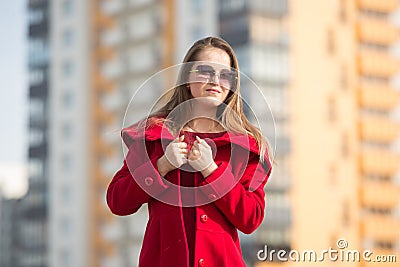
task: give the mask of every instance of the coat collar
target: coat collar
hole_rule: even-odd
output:
[[[163,139],[172,141],[176,138],[163,125],[157,124],[153,125],[148,129],[144,130],[138,128],[136,124],[122,129],[121,136],[125,144],[129,147],[133,142],[138,140],[143,139],[143,135],[147,141],[154,141]],[[227,131],[224,134],[213,139],[213,141],[217,147],[225,145],[233,144],[237,145],[254,153],[259,154],[259,150],[258,145],[255,138],[249,135]]]

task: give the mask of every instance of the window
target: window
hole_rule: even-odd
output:
[[[347,198],[342,204],[342,223],[344,227],[348,227],[350,223],[350,210],[349,206],[350,204]]]
[[[42,118],[44,115],[44,103],[42,99],[36,98],[31,98],[29,104],[29,113],[31,117],[36,118]]]
[[[44,80],[44,71],[41,69],[34,69],[36,70],[31,70],[29,73],[29,82],[31,86],[37,85],[43,82]]]
[[[204,35],[204,30],[203,25],[194,25],[192,29],[193,39],[196,40],[202,38]]]
[[[73,97],[73,93],[70,91],[65,91],[64,93],[63,91],[62,98],[62,104],[64,108],[69,108],[73,107],[74,101]]]
[[[49,51],[48,42],[43,39],[39,38],[30,38],[29,41],[28,53],[29,59],[28,57],[30,67],[34,67],[39,65],[43,65],[47,63],[49,59]]]
[[[266,13],[275,15],[282,16],[288,13],[288,0],[250,0],[252,1],[247,1],[247,4],[250,4],[252,9],[257,11],[260,12],[266,12]]]
[[[342,135],[341,142],[341,153],[343,158],[347,158],[349,155],[349,137],[347,133],[343,133]]]
[[[29,11],[28,18],[29,24],[38,24],[42,21],[44,17],[43,14],[43,10],[39,9],[30,9]]]
[[[220,3],[220,7],[221,13],[228,13],[233,12],[244,9],[245,7],[245,1],[243,0],[221,0]]]
[[[42,143],[43,143],[44,135],[42,131],[37,129],[30,129],[29,132],[29,145],[32,146],[36,146]]]
[[[331,163],[331,164],[328,171],[329,171],[329,181],[331,185],[336,185],[337,183],[337,163]]]
[[[61,3],[62,13],[64,15],[71,15],[73,11],[73,5],[72,0],[65,0]]]
[[[326,31],[327,37],[326,35],[327,49],[328,54],[333,55],[334,55],[336,50],[335,37],[335,31],[330,28]]]
[[[59,192],[60,200],[61,202],[67,205],[71,202],[72,198],[72,193],[71,186],[68,184],[62,184],[59,189],[61,191]]]
[[[348,88],[348,69],[346,64],[342,64],[342,66],[340,70],[340,86],[342,90],[347,90]]]
[[[73,44],[74,38],[73,31],[71,29],[67,29],[63,31],[62,38],[64,47],[69,47]]]
[[[347,21],[348,14],[347,13],[347,6],[346,6],[348,1],[346,0],[340,0],[339,5],[339,13],[338,15],[339,19],[342,23],[346,23]]]
[[[260,81],[267,82],[286,83],[289,78],[289,58],[287,49],[278,46],[270,45],[257,45],[252,48],[252,53],[251,57],[253,61],[251,71],[253,72],[254,78]]]
[[[71,171],[72,167],[72,159],[70,155],[68,154],[64,154],[61,159],[62,170],[66,173],[69,173]]]
[[[40,178],[43,174],[43,162],[40,160],[32,158],[29,162],[29,176],[33,178]]]
[[[65,78],[66,76],[66,78],[71,76],[73,72],[73,66],[71,62],[67,61],[68,62],[64,62],[62,66],[62,72],[64,76]]]
[[[192,0],[193,11],[196,12],[202,12],[204,8],[204,1],[202,0]]]
[[[330,96],[328,100],[328,102],[327,109],[328,107],[327,113],[328,121],[332,123],[336,121],[337,117],[336,106],[336,98],[334,96]]]
[[[63,235],[68,236],[71,232],[71,221],[67,216],[63,216],[65,217],[61,218],[60,223],[60,230]]]
[[[381,249],[386,250],[390,250],[394,248],[393,242],[392,244],[390,241],[375,241],[375,247]]]
[[[67,123],[64,123],[61,129],[63,138],[65,140],[70,140],[72,135],[72,127],[70,123],[66,122]]]
[[[60,254],[60,265],[63,266],[71,266],[71,255],[69,251],[65,248],[63,249],[61,249]]]

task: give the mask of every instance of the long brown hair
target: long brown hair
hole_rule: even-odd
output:
[[[154,118],[145,122],[146,128],[157,123],[166,123],[172,132],[176,133],[188,122],[184,115],[189,113],[186,109],[191,106],[181,104],[190,99],[193,98],[190,92],[187,88],[188,75],[191,64],[182,64],[179,74],[177,85],[172,89],[171,95],[165,104],[155,112],[149,115],[148,118]],[[236,133],[249,134],[255,138],[259,148],[260,155],[264,155],[269,147],[268,141],[262,134],[260,130],[248,121],[243,111],[242,99],[240,93],[240,75],[238,75],[238,79],[234,87],[229,92],[223,104],[220,105],[217,110],[217,120],[229,131]],[[229,55],[231,67],[239,72],[239,67],[237,58],[231,46],[224,40],[218,37],[206,37],[195,42],[188,51],[184,58],[183,63],[198,61],[198,56],[201,51],[208,48],[217,48],[223,50]],[[180,114],[180,116],[171,116],[170,112],[174,110],[174,114]],[[264,161],[264,157],[260,156],[261,163]],[[269,160],[272,162],[270,153],[268,153]],[[164,118],[168,116],[168,121]]]

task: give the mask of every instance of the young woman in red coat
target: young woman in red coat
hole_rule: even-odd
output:
[[[144,204],[148,204],[149,218],[139,259],[139,267],[180,267],[211,266],[220,267],[245,266],[241,251],[237,229],[247,234],[252,233],[262,222],[265,208],[264,187],[271,172],[271,162],[268,153],[268,143],[259,130],[248,121],[243,113],[239,87],[238,62],[233,50],[227,42],[218,37],[208,37],[195,42],[185,56],[178,82],[166,104],[156,112],[137,124],[122,130],[122,138],[129,149],[122,168],[116,173],[107,190],[107,203],[113,213],[122,216],[133,214]]]

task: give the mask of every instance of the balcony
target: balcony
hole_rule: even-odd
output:
[[[114,83],[111,82],[101,74],[97,73],[97,74],[93,76],[93,84],[97,91],[98,88],[101,91],[107,92],[111,92],[115,87]]]
[[[96,218],[94,222],[92,223],[98,227],[101,227],[101,225],[106,225],[112,222],[114,218],[112,214],[102,200],[105,189],[106,190],[107,186],[97,180],[94,180],[93,189],[95,190],[94,192],[92,200],[91,198],[92,203],[92,207],[91,212],[94,218]]]
[[[360,132],[362,140],[366,140],[384,143],[390,143],[395,142],[399,135],[399,130],[400,128],[398,123],[385,117],[378,117],[376,116],[374,117],[371,116],[361,119],[360,124]]]
[[[107,46],[98,46],[95,51],[96,51],[95,54],[98,59],[102,61],[110,61],[115,57],[115,53],[114,50]]]
[[[361,152],[360,157],[360,164],[361,172],[366,175],[387,176],[393,176],[397,171],[399,167],[400,163],[400,159],[399,155],[387,150],[369,149]]]
[[[101,122],[106,125],[112,124],[116,119],[116,117],[113,113],[106,110],[99,105],[95,107],[95,113],[96,117],[95,118],[100,122]]]
[[[364,237],[372,238],[372,240],[390,242],[388,243],[397,242],[400,238],[400,231],[399,233],[400,225],[400,221],[393,217],[385,216],[373,215],[364,219],[361,223],[361,232]]]
[[[48,150],[47,143],[41,143],[40,145],[36,146],[30,146],[29,149],[28,156],[31,158],[42,158],[47,156]]]
[[[361,201],[364,206],[379,208],[390,209],[395,207],[399,204],[400,198],[400,188],[394,184],[389,182],[380,182],[377,181],[373,182],[363,182],[361,189]],[[393,233],[390,235],[393,236],[395,232],[399,233],[400,222],[397,220],[397,227],[381,227],[384,225],[393,225],[392,221],[382,220],[373,220],[368,222],[368,229],[375,228],[371,226],[378,226],[376,230],[384,232],[388,234],[384,237],[390,236],[389,232]],[[398,229],[397,232],[393,230]],[[400,237],[400,234],[397,235]]]
[[[362,42],[370,43],[374,43],[382,45],[391,45],[397,40],[399,35],[397,27],[393,24],[390,23],[386,20],[374,19],[368,18],[364,18],[358,23],[357,27],[358,39]]]
[[[106,14],[101,12],[102,11],[97,11],[96,13],[95,11],[94,21],[95,19],[96,26],[100,27],[102,29],[110,29],[114,26],[115,22],[111,17]]]
[[[125,6],[123,1],[101,1],[101,11],[110,16],[115,16],[117,15],[124,10]]]
[[[102,236],[100,232],[96,232],[95,231],[98,229],[94,229],[94,231],[95,233],[92,236],[92,244],[93,248],[98,254],[103,256],[107,258],[107,257],[111,257],[115,252],[114,248],[108,239],[107,241],[106,238]],[[96,266],[101,266],[98,264],[93,264]]]
[[[28,31],[29,37],[36,37],[40,36],[44,38],[49,35],[49,20],[46,16],[46,18],[42,20],[39,24],[33,24],[29,25],[29,29]]]
[[[126,37],[124,32],[122,26],[118,25],[115,25],[117,26],[109,30],[105,31],[101,34],[101,43],[107,46],[114,47],[116,47],[122,43]]]
[[[112,146],[104,141],[105,140],[102,140],[100,136],[96,136],[95,141],[95,148],[97,155],[107,157],[105,158],[110,158],[116,154],[116,150],[117,150],[115,146]]]
[[[400,93],[394,89],[388,86],[378,85],[362,85],[360,89],[358,90],[359,94],[359,102],[361,107],[365,108],[369,108],[381,110],[390,110],[395,108],[399,104]]]
[[[249,31],[250,39],[261,43],[268,44],[275,44],[287,48],[289,44],[288,25],[281,21],[274,18],[267,17],[255,15],[249,17],[249,25],[250,23]]]
[[[372,76],[386,78],[390,78],[396,74],[399,69],[399,64],[398,60],[389,54],[388,53],[372,51],[362,51],[358,58],[359,74],[366,76]]]
[[[248,9],[249,10],[253,13],[257,13],[267,15],[273,17],[281,17],[287,15],[289,11],[289,5],[288,0],[252,0],[248,1],[245,1],[246,4]]]
[[[398,1],[396,0],[357,0],[357,5],[359,9],[362,9],[374,11],[385,13],[389,13],[394,11],[397,9],[398,5]]]
[[[121,110],[124,110],[125,106],[125,100],[120,91],[116,90],[112,92],[108,93],[101,97],[100,102],[101,102],[101,106],[106,110],[112,113],[117,112]]]

